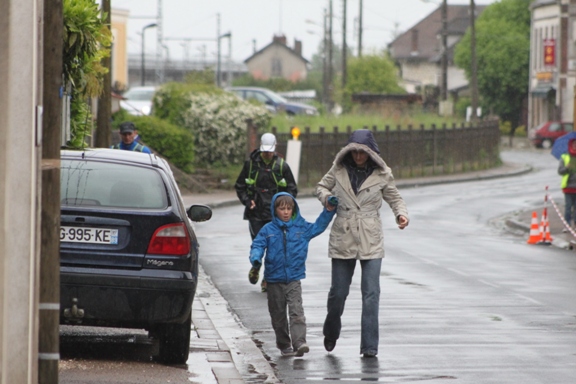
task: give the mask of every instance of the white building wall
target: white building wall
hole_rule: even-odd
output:
[[[402,68],[402,78],[403,80],[412,84],[427,85],[439,86],[438,71],[438,67],[434,63],[426,62],[405,62],[401,64]]]

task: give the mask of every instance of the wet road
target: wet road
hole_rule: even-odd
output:
[[[511,234],[502,227],[503,217],[512,212],[542,206],[546,184],[556,201],[562,200],[554,157],[542,151],[511,151],[501,154],[505,161],[533,164],[535,171],[525,175],[509,178],[441,185],[400,190],[410,211],[411,225],[404,231],[397,230],[390,209],[382,209],[386,254],[381,273],[380,348],[377,359],[363,359],[359,354],[360,309],[359,276],[355,276],[344,314],[342,334],[334,351],[328,354],[323,348],[321,331],[330,279],[330,264],[327,254],[328,231],[311,242],[307,277],[303,282],[303,298],[308,327],[308,342],[312,350],[302,358],[283,358],[275,347],[264,293],[247,281],[250,239],[240,206],[218,209],[211,221],[197,227],[203,250],[202,266],[277,371],[277,376],[283,383],[334,383],[368,381],[392,383],[396,382],[523,383],[573,383],[576,375],[576,256],[573,252],[552,247],[527,245],[525,238]],[[321,210],[317,199],[298,199],[304,217],[312,221]]]

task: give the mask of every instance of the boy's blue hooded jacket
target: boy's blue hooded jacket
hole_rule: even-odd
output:
[[[307,222],[300,214],[297,202],[294,198],[294,206],[292,219],[285,223],[276,216],[274,207],[277,197],[284,195],[294,197],[284,191],[274,195],[271,203],[272,221],[262,228],[252,243],[250,255],[250,261],[253,266],[260,266],[265,253],[264,264],[265,268],[264,279],[270,283],[285,283],[305,279],[305,264],[310,240],[324,232],[337,210],[329,212],[325,207],[314,224]]]

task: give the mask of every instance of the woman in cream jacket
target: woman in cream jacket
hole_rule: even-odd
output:
[[[380,216],[380,210],[383,199],[392,210],[399,228],[404,229],[409,223],[407,208],[395,185],[392,171],[379,155],[379,150],[371,131],[363,129],[353,132],[347,145],[340,150],[335,159],[331,168],[317,185],[316,193],[322,204],[330,210],[337,209],[337,214],[331,230],[329,244],[329,255],[332,265],[332,277],[327,306],[328,312],[323,326],[324,344],[327,351],[333,350],[340,335],[341,327],[341,318],[356,265],[359,259],[362,270],[361,290],[362,294],[361,341],[360,352],[365,357],[374,357],[378,354],[379,334],[379,323],[378,319],[380,288],[380,276],[381,262],[384,255],[382,224]],[[339,199],[337,207],[330,204],[329,196],[335,196]]]

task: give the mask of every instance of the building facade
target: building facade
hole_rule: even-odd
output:
[[[400,69],[401,85],[410,93],[416,93],[418,88],[422,89],[427,86],[441,87],[442,69],[441,62],[443,49],[442,44],[442,9],[440,5],[437,9],[398,37],[388,45],[391,56]],[[447,89],[454,94],[467,87],[468,83],[464,70],[455,66],[453,60],[454,47],[460,40],[465,33],[470,24],[469,5],[448,5],[446,17],[447,53],[448,62],[447,75]],[[486,6],[476,6],[476,17],[484,10]]]
[[[111,31],[113,38],[111,53],[111,71],[112,87],[115,89],[125,89],[128,85],[128,61],[127,44],[128,40],[127,33],[127,24],[129,15],[129,11],[127,10],[112,8],[111,13]]]
[[[574,88],[576,84],[576,0],[535,0],[531,6],[532,17],[529,91],[529,106],[528,127],[535,127],[544,122],[552,120],[573,121],[574,115]]]
[[[302,43],[296,39],[293,49],[287,46],[286,36],[282,35],[280,36],[274,36],[272,43],[258,51],[244,61],[250,74],[257,80],[267,80],[271,78],[283,78],[293,82],[304,81],[307,77],[308,66],[309,62],[302,55]]]

